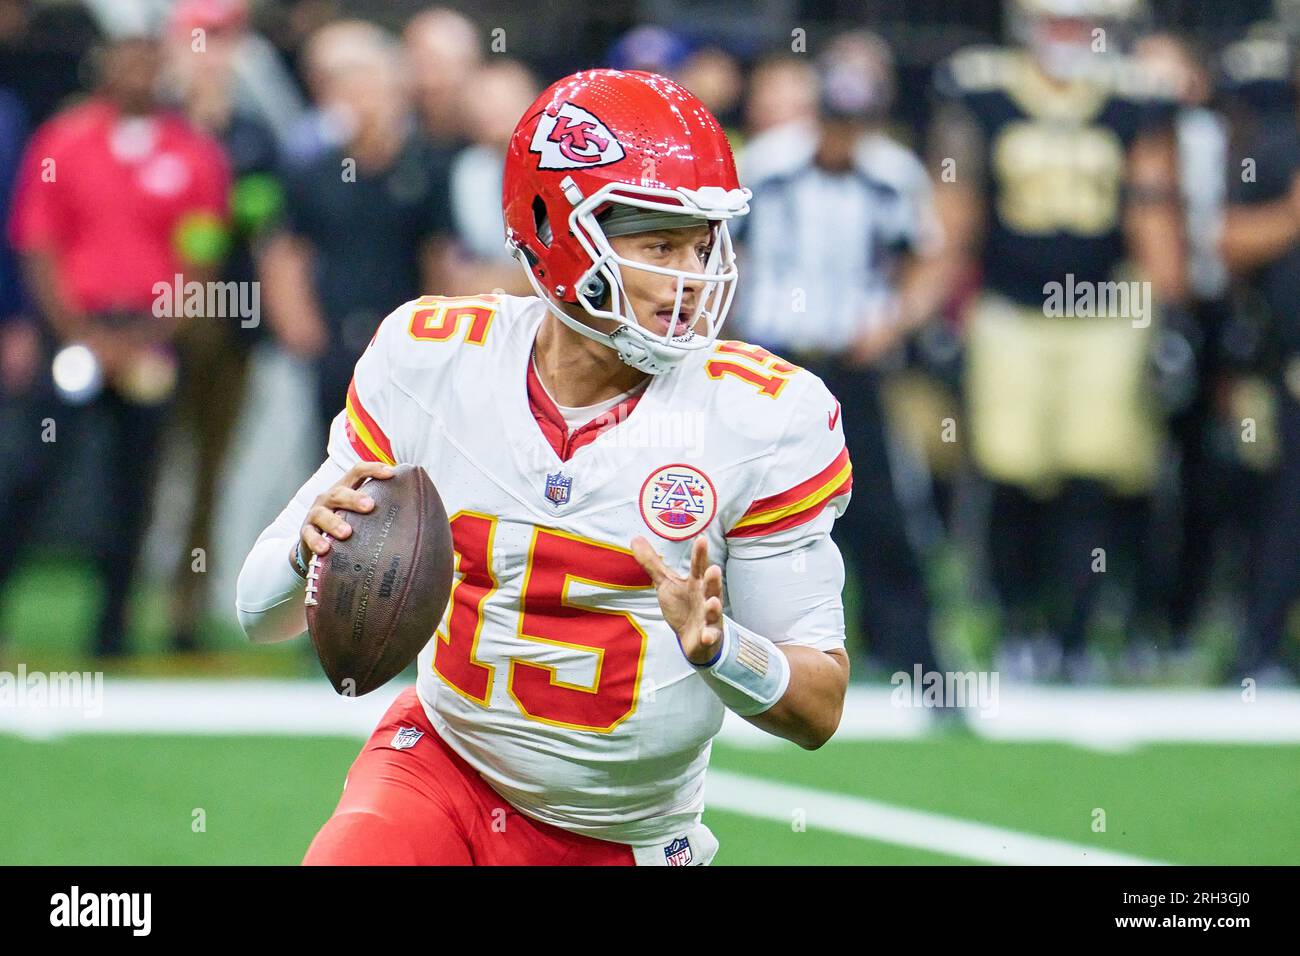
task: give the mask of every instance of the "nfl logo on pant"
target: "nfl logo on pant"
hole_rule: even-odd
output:
[[[689,865],[692,859],[692,851],[687,837],[679,837],[664,848],[667,865],[672,866],[684,866]]]
[[[392,740],[390,746],[396,749],[408,749],[414,746],[423,735],[423,731],[415,727],[399,727]]]

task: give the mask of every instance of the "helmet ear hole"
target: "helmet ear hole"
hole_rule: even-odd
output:
[[[541,195],[536,195],[532,203],[532,209],[536,233],[539,241],[544,247],[549,248],[553,235],[545,203]]]
[[[588,301],[594,308],[601,308],[609,294],[609,286],[607,280],[599,275],[593,275],[578,288],[578,294]]]

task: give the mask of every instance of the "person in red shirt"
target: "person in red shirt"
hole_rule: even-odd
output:
[[[44,321],[47,347],[58,353],[49,376],[44,376],[27,397],[22,445],[0,461],[0,524],[20,527],[53,481],[63,448],[78,446],[93,430],[102,433],[104,514],[104,546],[93,550],[106,591],[94,649],[101,656],[124,652],[126,598],[151,499],[153,459],[177,372],[171,344],[181,321],[239,321],[214,317],[184,319],[176,307],[178,296],[159,293],[160,286],[209,281],[223,254],[229,178],[220,146],[154,100],[161,57],[154,36],[116,38],[104,49],[98,93],[44,123],[30,139],[17,179],[8,236],[20,258],[31,296]],[[0,564],[0,584],[15,562]]]

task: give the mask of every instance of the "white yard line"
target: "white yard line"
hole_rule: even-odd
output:
[[[398,686],[358,698],[339,697],[324,680],[204,679],[134,679],[105,677],[100,702],[84,700],[81,707],[0,707],[0,732],[41,739],[67,734],[90,733],[206,734],[367,737],[398,693]]]
[[[706,805],[793,826],[797,818],[808,827],[987,863],[1016,865],[1159,865],[1155,861],[922,811],[907,809],[873,800],[785,784],[711,768],[706,779]]]
[[[323,680],[201,679],[196,680],[104,678],[101,700],[85,694],[79,707],[34,706],[31,698],[15,706],[13,673],[0,674],[0,732],[39,739],[71,733],[342,735],[363,738],[369,733],[399,690],[398,684],[359,699],[340,698]],[[1259,689],[1256,701],[1247,704],[1236,690],[1075,689],[1006,685],[996,699],[997,708],[963,710],[967,725],[982,738],[1012,741],[1054,741],[1107,750],[1164,742],[1300,744],[1300,691]],[[854,687],[849,693],[837,741],[921,738],[929,732],[931,712],[925,708],[896,706],[888,688]],[[790,746],[729,714],[719,740],[739,746],[761,748]]]
[[[1073,688],[1003,684],[988,707],[968,707],[960,712],[969,730],[989,740],[1061,742],[1098,750],[1121,751],[1152,743],[1207,743],[1300,744],[1300,690],[1260,688],[1250,703],[1235,689],[1173,689]],[[834,740],[913,739],[924,736],[931,727],[932,710],[916,706],[899,706],[889,688],[855,686],[849,690],[843,718]],[[722,739],[729,743],[756,748],[780,746],[782,742],[729,714]]]

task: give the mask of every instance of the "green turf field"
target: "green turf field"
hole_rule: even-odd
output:
[[[1068,850],[1182,864],[1300,864],[1300,744],[1158,743],[1115,752],[1060,743],[991,741],[960,730],[916,739],[838,739],[813,754],[785,744],[754,750],[723,741],[715,743],[712,767],[740,778],[798,788],[761,812],[712,798],[705,819],[721,840],[718,864],[914,864],[995,862],[1002,836],[1065,842]],[[164,716],[138,732],[63,736],[41,741],[0,733],[0,864],[294,864],[335,804],[344,774],[362,742],[357,736],[284,737],[266,733],[241,736],[168,734]],[[0,620],[0,671],[21,663],[50,670],[95,669],[82,650],[96,599],[77,561],[34,561],[21,570]],[[229,625],[210,629],[206,654],[177,656],[165,651],[165,595],[155,588],[142,590],[136,612],[136,656],[108,666],[111,677],[225,679],[252,676],[322,680],[307,642],[253,648]],[[944,628],[947,642],[968,660],[987,661],[993,625],[984,612],[950,600]],[[976,850],[925,837],[931,822],[983,825]],[[882,806],[911,812],[911,830],[855,827],[855,816],[876,814]],[[807,813],[804,827],[793,822],[800,804],[837,795],[875,803]],[[1105,813],[1105,832],[1094,830],[1097,811]]]
[[[1294,864],[1300,861],[1300,747],[1190,745],[1146,746],[1125,754],[1105,754],[1057,744],[992,743],[959,733],[919,741],[833,743],[813,754],[785,747],[760,752],[716,746],[713,767],[786,784],[859,797],[1159,861],[1190,864]],[[0,811],[0,864],[290,864],[298,862],[317,826],[329,815],[359,740],[335,738],[207,737],[99,735],[35,742],[0,736],[0,760],[6,768]],[[966,862],[970,859],[839,833],[809,816],[806,829],[714,808],[704,817],[722,842],[717,864],[921,864]],[[1092,832],[1094,809],[1107,812],[1107,832]]]

